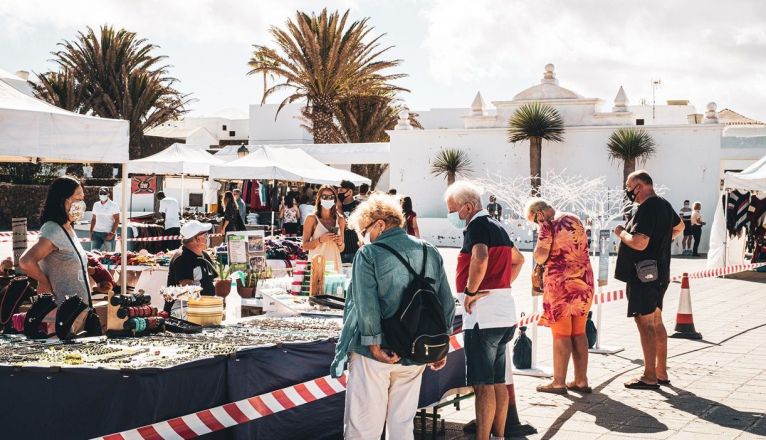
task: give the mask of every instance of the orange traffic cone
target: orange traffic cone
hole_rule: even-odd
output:
[[[682,277],[681,286],[681,291],[677,313],[675,330],[676,332],[671,337],[697,340],[702,339],[702,335],[696,331],[694,326],[690,292],[688,274],[684,273]]]

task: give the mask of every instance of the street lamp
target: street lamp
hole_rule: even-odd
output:
[[[237,152],[238,158],[241,158],[247,156],[249,153],[249,151],[245,144],[243,144],[238,148]]]

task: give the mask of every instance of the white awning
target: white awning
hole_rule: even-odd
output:
[[[289,144],[255,145],[258,146],[266,146],[279,148],[300,149],[319,161],[325,164],[343,165],[360,164],[386,164],[390,163],[390,143],[344,143],[342,144]],[[215,155],[225,161],[229,161],[237,159],[237,149],[241,147],[238,145],[231,145],[219,150]]]
[[[766,191],[766,155],[755,163],[738,173],[726,172],[724,178],[724,188],[727,189]]]
[[[211,165],[219,165],[225,163],[206,151],[204,146],[196,146],[179,143],[175,143],[166,149],[151,156],[131,161],[128,164],[128,172],[134,174],[186,175],[209,176]]]
[[[127,163],[129,158],[129,121],[92,117],[70,112],[24,94],[5,82],[0,80],[0,162],[76,162]]]
[[[341,170],[330,167],[317,160],[302,150],[289,148],[265,146],[246,146],[250,152],[247,156],[221,165],[214,165],[210,167],[210,176],[219,179],[260,179],[301,181],[309,183],[338,185],[342,180],[349,180],[357,184],[370,183],[369,179],[346,170]]]

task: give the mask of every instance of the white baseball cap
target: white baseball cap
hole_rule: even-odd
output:
[[[201,233],[208,232],[212,229],[213,225],[210,223],[202,223],[196,220],[192,220],[184,224],[180,229],[180,234],[184,240],[190,239],[196,236]]]

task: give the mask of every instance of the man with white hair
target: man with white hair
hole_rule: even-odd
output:
[[[509,397],[505,382],[505,356],[506,344],[512,339],[516,322],[515,306],[510,287],[522,268],[524,258],[514,245],[501,223],[490,217],[488,212],[482,208],[481,189],[470,182],[459,181],[448,187],[445,197],[448,209],[448,221],[457,228],[464,229],[464,242],[458,258],[456,284],[459,299],[465,310],[463,321],[467,384],[473,386],[476,396],[476,438],[484,440],[492,436],[502,438],[504,434],[509,401]]]

